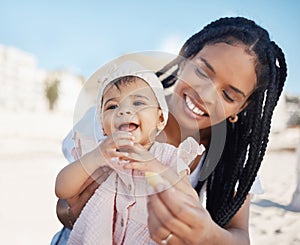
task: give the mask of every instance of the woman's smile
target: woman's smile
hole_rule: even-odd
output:
[[[205,109],[200,105],[196,105],[193,101],[193,99],[186,95],[184,97],[187,108],[197,116],[208,116],[208,114],[207,114]]]

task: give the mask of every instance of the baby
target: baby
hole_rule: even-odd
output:
[[[111,67],[110,71],[100,79],[100,86],[98,96],[97,111],[104,138],[96,147],[82,156],[79,150],[80,159],[70,164],[59,172],[56,182],[56,193],[59,198],[66,199],[80,193],[83,184],[96,169],[102,166],[109,166],[115,170],[96,191],[84,208],[74,226],[69,239],[68,244],[149,244],[156,244],[149,236],[147,224],[147,195],[152,194],[154,189],[149,187],[149,183],[154,184],[156,178],[163,175],[172,169],[178,176],[188,183],[189,165],[198,154],[202,154],[204,147],[199,145],[193,138],[188,138],[177,148],[169,144],[156,142],[155,138],[163,130],[168,118],[168,110],[161,82],[153,72],[146,69],[134,61],[127,61],[115,67]],[[196,192],[187,193],[198,199]]]

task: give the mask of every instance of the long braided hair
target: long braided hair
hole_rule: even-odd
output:
[[[273,112],[283,88],[287,73],[287,69],[284,55],[281,49],[271,40],[267,31],[252,21],[242,17],[232,17],[228,18],[222,18],[209,24],[200,31],[187,40],[180,51],[179,56],[157,72],[158,77],[168,72],[170,75],[163,79],[162,83],[165,88],[172,86],[177,80],[176,76],[180,65],[183,59],[189,59],[196,55],[205,45],[223,42],[227,43],[231,45],[238,44],[242,44],[246,46],[247,50],[255,59],[255,68],[257,79],[257,87],[249,99],[249,104],[243,111],[239,113],[239,120],[234,124],[227,122],[227,129],[226,140],[222,155],[217,166],[207,180],[207,209],[215,222],[223,227],[226,225],[243,204],[247,196],[254,181],[264,156],[268,141],[271,124],[271,120]],[[206,158],[204,162],[204,166],[210,161]],[[238,187],[235,192],[235,187],[238,182]]]

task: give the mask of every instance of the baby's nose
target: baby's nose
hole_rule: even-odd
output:
[[[120,108],[117,114],[118,116],[131,115],[132,114],[132,110],[129,108]]]

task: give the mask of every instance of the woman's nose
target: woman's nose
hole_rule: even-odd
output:
[[[206,84],[205,86],[202,86],[198,89],[198,93],[203,101],[208,104],[216,104],[218,99],[218,95],[217,88],[212,84]]]

